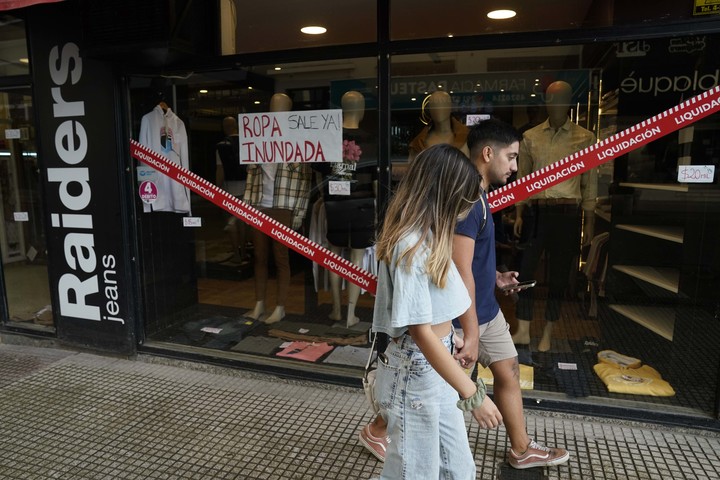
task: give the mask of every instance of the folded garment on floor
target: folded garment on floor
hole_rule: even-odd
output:
[[[534,389],[534,371],[532,366],[521,364],[519,365],[520,375],[520,385],[521,389],[531,390]],[[483,367],[478,363],[478,378],[482,379],[486,385],[493,385],[494,379],[492,372],[489,367]]]
[[[276,329],[270,329],[268,332],[268,336],[280,338],[287,340],[297,340],[311,342],[323,342],[335,345],[366,345],[368,342],[368,337],[367,332],[354,337],[329,337],[308,335],[284,331]]]
[[[326,343],[312,343],[295,341],[297,342],[293,342],[284,349],[276,354],[278,356],[313,362],[317,361],[322,356],[333,349],[334,347]]]
[[[588,368],[589,364],[577,364],[577,358],[567,354],[562,358],[556,360],[553,365],[553,373],[558,386],[559,390],[563,391],[570,397],[580,398],[589,396],[591,394],[590,385],[590,378],[591,374]]]
[[[598,363],[593,367],[595,372],[605,384],[610,392],[615,393],[658,396],[674,396],[675,392],[671,385],[662,378],[659,372],[647,365],[636,368],[621,368],[605,363]]]
[[[267,355],[270,355],[284,343],[284,340],[277,338],[271,338],[259,336],[250,336],[243,339],[230,349],[239,352]]]
[[[599,362],[608,364],[620,368],[636,368],[640,367],[642,363],[640,359],[621,354],[612,350],[601,350],[597,355]]]
[[[368,357],[370,353],[370,349],[368,348],[353,346],[337,346],[323,361],[323,363],[330,363],[363,367],[367,361]]]

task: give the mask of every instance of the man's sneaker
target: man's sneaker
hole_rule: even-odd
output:
[[[359,433],[359,440],[366,448],[372,454],[381,461],[384,463],[387,445],[390,441],[389,437],[382,438],[373,436],[370,431],[370,426],[368,423]]]
[[[536,442],[531,439],[527,449],[522,455],[518,455],[511,448],[509,452],[509,463],[511,467],[518,469],[523,469],[537,467],[553,466],[563,464],[569,460],[569,452],[560,448],[549,448]]]

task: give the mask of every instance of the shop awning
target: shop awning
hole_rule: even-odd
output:
[[[0,11],[12,10],[37,4],[50,3],[55,3],[64,0],[0,0]]]

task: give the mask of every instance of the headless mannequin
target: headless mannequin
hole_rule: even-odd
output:
[[[247,231],[249,227],[243,222],[232,215],[223,229],[229,234],[232,247],[230,261],[237,263],[241,263],[246,260],[247,254]],[[223,119],[222,124],[223,134],[227,137],[238,135],[238,126],[236,117],[228,116]],[[225,171],[222,162],[218,161],[216,167],[216,183],[219,187],[227,189]],[[239,192],[229,191],[231,194],[242,197],[244,186],[244,181],[242,182]],[[234,161],[239,161],[236,157]]]
[[[429,95],[423,107],[427,109],[432,123],[420,134],[425,137],[421,148],[413,147],[414,142],[411,142],[411,147],[408,161],[411,162],[421,150],[436,144],[442,144],[444,143],[454,145],[462,150],[465,154],[469,156],[469,151],[465,141],[467,134],[467,128],[458,122],[453,122],[452,115],[452,99],[449,93],[442,91],[436,91]]]
[[[364,96],[360,93],[355,91],[349,91],[344,94],[341,100],[341,104],[343,115],[343,129],[359,129],[359,125],[364,116],[365,102]],[[335,321],[342,321],[341,292],[341,278],[333,273],[329,273],[329,279],[333,300],[332,309],[329,318]],[[346,326],[350,327],[358,323],[359,319],[355,314],[355,309],[360,293],[360,287],[352,282],[348,282],[347,286],[348,296],[348,307],[346,321]],[[364,249],[360,249],[352,248],[350,252],[350,261],[357,266],[361,265],[364,255]],[[343,247],[330,244],[330,250],[337,255],[341,255]]]
[[[262,321],[267,324],[275,323],[283,319],[285,315],[285,301],[290,282],[290,272],[288,248],[276,241],[272,240],[265,234],[254,228],[252,234],[253,243],[255,248],[255,278],[256,304],[253,310],[244,315],[257,320],[264,315],[266,307],[265,301],[268,276],[268,259],[269,247],[272,241],[272,246],[277,274],[277,305],[271,314]],[[290,111],[292,107],[292,100],[285,93],[277,93],[271,97],[269,109],[272,112]]]
[[[546,109],[548,117],[548,122],[551,128],[557,132],[568,120],[568,113],[572,100],[572,89],[571,85],[563,81],[556,81],[549,85],[546,91]],[[513,342],[517,344],[530,344],[530,320],[521,319],[518,315],[518,327],[516,332],[513,336]],[[542,336],[537,348],[541,352],[545,352],[551,349],[551,344],[554,321],[547,321],[544,327]],[[514,227],[514,234],[518,239],[522,233],[523,225],[523,210],[526,205],[518,204],[516,208],[516,221]],[[558,259],[554,259],[550,261],[561,261]],[[556,161],[561,159],[552,159]]]

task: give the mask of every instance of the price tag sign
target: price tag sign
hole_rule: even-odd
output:
[[[157,187],[154,182],[150,181],[143,181],[140,185],[139,190],[139,194],[142,201],[147,204],[152,204],[157,200],[158,196],[158,191]]]
[[[20,139],[21,137],[21,133],[20,129],[5,129],[5,138],[8,139]]]
[[[715,169],[715,165],[680,165],[678,168],[678,182],[685,183],[713,183],[714,179]]]
[[[345,195],[349,196],[351,193],[351,181],[328,181],[329,193],[331,195]]]
[[[202,219],[199,217],[183,217],[183,226],[186,227],[201,227],[202,225]]]

